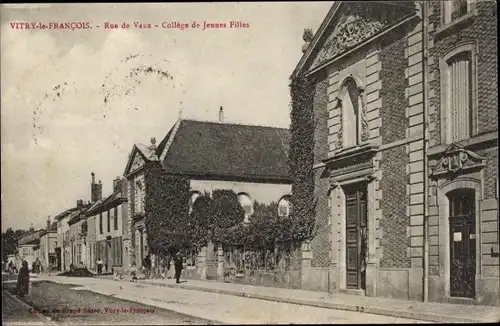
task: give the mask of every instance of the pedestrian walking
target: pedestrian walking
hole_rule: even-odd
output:
[[[151,260],[149,253],[143,260],[143,266],[146,280],[147,279],[148,279],[150,274],[151,266],[152,263]]]
[[[17,281],[17,293],[19,297],[23,297],[28,294],[29,290],[29,271],[28,262],[24,260],[22,263],[22,266],[19,272],[18,278]]]
[[[183,266],[183,260],[182,256],[180,252],[177,252],[177,253],[174,258],[175,275],[176,283],[178,284],[180,283],[179,278],[180,280],[181,273]]]
[[[102,269],[104,264],[103,260],[99,257],[96,263],[97,265],[97,274],[100,275],[102,274]]]

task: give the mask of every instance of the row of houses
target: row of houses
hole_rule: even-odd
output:
[[[499,305],[500,286],[498,196],[498,130],[496,4],[491,1],[471,1],[429,2],[407,1],[335,2],[316,33],[306,29],[302,56],[291,77],[304,76],[315,80],[312,108],[314,116],[314,178],[318,232],[312,241],[304,244],[288,269],[262,270],[257,268],[244,275],[243,282],[326,291],[338,291],[362,295],[433,301]],[[234,189],[247,215],[251,216],[254,202],[269,203],[277,200],[286,211],[292,188],[287,163],[290,132],[285,129],[224,123],[222,107],[218,123],[179,119],[157,146],[153,138],[149,146],[134,144],[122,178],[116,180],[114,193],[102,199],[102,185],[92,178],[91,202],[83,202],[56,217],[58,238],[54,249],[58,267],[66,270],[69,264],[82,263],[92,269],[98,256],[106,262],[108,271],[141,261],[148,250],[144,222],[150,213],[144,204],[146,194],[154,195],[162,184],[143,172],[146,164],[155,164],[162,173],[188,176],[193,200],[201,193],[218,189]],[[224,276],[224,253],[206,248],[188,260],[187,276],[204,279]]]

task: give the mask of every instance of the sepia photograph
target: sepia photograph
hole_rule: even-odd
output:
[[[497,4],[494,0],[390,1],[202,2],[117,3],[4,3],[0,5],[0,75],[2,275],[2,325],[167,325],[500,323],[500,222],[499,218]]]

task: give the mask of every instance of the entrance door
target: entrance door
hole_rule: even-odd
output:
[[[62,259],[61,248],[59,247],[57,248],[55,248],[56,258],[57,270],[59,271],[63,270],[60,268],[62,267],[61,264]]]
[[[476,253],[475,206],[475,195],[474,190],[462,189],[458,189],[449,194],[450,210],[450,293],[451,297],[461,297],[474,298],[475,294]]]
[[[347,270],[346,272],[347,278],[346,283],[346,287],[350,289],[366,289],[365,273],[366,265],[366,250],[367,218],[367,201],[366,184],[363,183],[345,188],[346,200],[346,266]]]

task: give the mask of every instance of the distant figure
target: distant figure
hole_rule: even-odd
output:
[[[13,274],[13,263],[11,260],[8,265],[8,272],[11,274]]]
[[[179,278],[180,280],[181,273],[183,266],[183,260],[182,256],[180,252],[177,252],[177,253],[174,258],[175,275],[176,283],[178,284],[180,283]]]
[[[34,273],[39,274],[41,271],[41,262],[38,257],[37,257],[33,264],[34,266],[33,271]]]
[[[19,297],[23,297],[28,294],[29,290],[29,271],[28,262],[24,260],[23,260],[21,269],[20,269],[17,281],[17,292]]]
[[[144,258],[143,262],[143,266],[146,279],[148,279],[150,274],[151,268],[152,263],[149,254]]]
[[[97,274],[100,275],[102,274],[102,270],[104,263],[102,259],[100,258],[99,257],[96,263],[97,265]]]
[[[137,280],[137,268],[135,263],[134,261],[131,265],[130,269],[129,267],[130,281],[132,282],[136,282]]]

